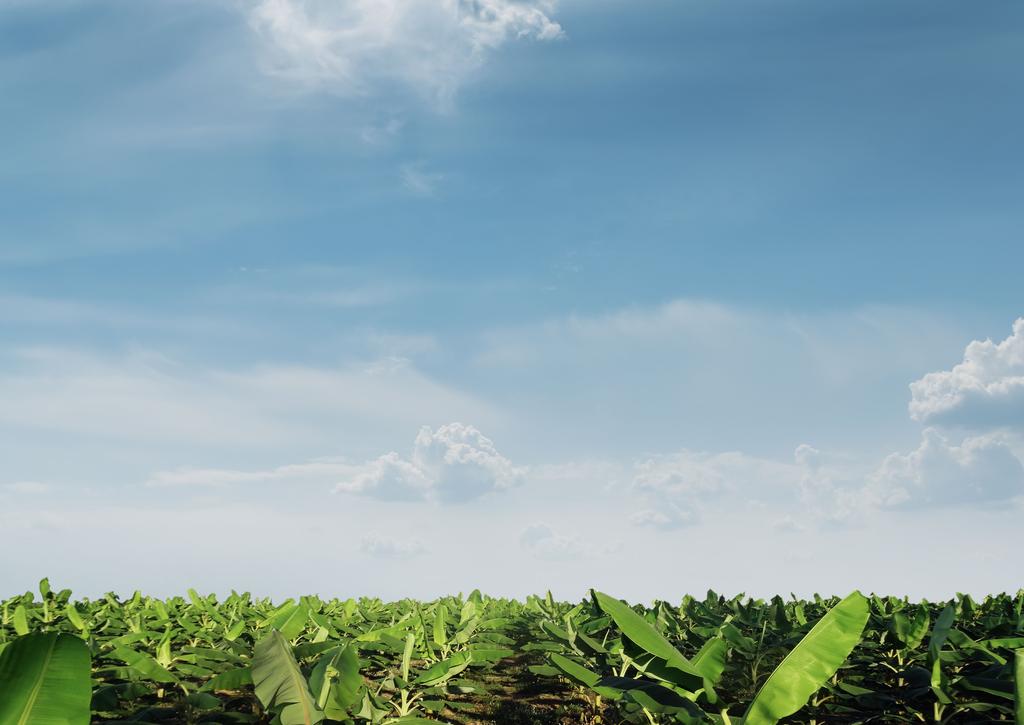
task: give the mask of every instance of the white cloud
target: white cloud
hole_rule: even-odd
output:
[[[404,459],[397,453],[391,452],[361,466],[344,480],[336,485],[336,491],[346,493],[356,493],[384,500],[396,501],[425,499],[430,495],[434,481],[414,463]]]
[[[545,523],[536,523],[525,528],[520,534],[520,546],[538,558],[550,560],[569,560],[583,558],[591,553],[586,545],[578,537],[559,534]]]
[[[338,492],[360,494],[387,500],[406,500],[433,499],[443,503],[455,503],[475,500],[487,494],[508,489],[521,482],[525,470],[516,467],[497,451],[492,441],[471,425],[452,423],[434,430],[426,426],[421,429],[415,441],[410,459],[406,459],[393,451],[363,465],[335,487]]]
[[[659,509],[643,509],[634,513],[630,517],[630,522],[634,525],[654,528],[664,530],[671,530],[694,525],[700,522],[701,515],[695,506],[685,508],[671,501],[660,501]]]
[[[988,340],[971,342],[966,348],[962,362],[956,365],[950,370],[930,373],[910,385],[912,397],[909,407],[911,415],[915,420],[932,423],[958,425],[980,429],[1007,426],[1024,426],[1024,317],[1013,323],[1012,334],[998,344]]]
[[[550,40],[562,36],[562,29],[552,18],[555,0],[257,0],[249,6],[249,22],[270,48],[269,72],[311,88],[321,88],[345,95],[368,94],[375,85],[402,85],[443,104],[449,102],[460,86],[483,65],[489,52],[516,38]]]
[[[424,376],[410,362],[380,364],[379,360],[326,367],[295,365],[267,365],[237,368],[209,367],[187,363],[148,351],[137,351],[117,356],[100,356],[69,349],[17,350],[6,369],[0,366],[0,426],[8,426],[22,435],[33,429],[120,441],[145,442],[160,445],[187,443],[204,447],[286,447],[298,444],[322,446],[343,437],[347,442],[378,440],[398,427],[413,427],[434,416],[469,417],[487,422],[494,419],[490,407]]]
[[[959,446],[953,445],[935,429],[926,429],[923,434],[920,446],[908,454],[895,453],[887,457],[870,479],[868,491],[876,504],[885,507],[913,507],[982,505],[1008,501],[1024,494],[1024,466],[1005,443],[992,436],[967,438]]]
[[[430,197],[435,194],[437,187],[444,179],[444,175],[426,170],[422,164],[405,164],[400,169],[400,176],[403,186],[414,195],[425,197]]]
[[[360,133],[360,137],[363,142],[369,146],[380,146],[385,145],[397,138],[404,125],[403,121],[397,118],[393,118],[382,124],[368,124],[363,127]]]
[[[805,527],[792,516],[787,514],[772,523],[772,529],[777,532],[782,533],[799,533],[804,531]]]
[[[52,485],[37,481],[25,480],[27,481],[18,481],[2,485],[0,489],[11,493],[25,495],[40,495],[48,493],[52,490]]]
[[[786,502],[794,499],[801,476],[799,465],[750,456],[739,452],[711,453],[684,450],[677,453],[653,458],[635,463],[632,488],[648,505],[631,516],[632,524],[667,530],[693,525],[702,519],[703,512],[725,500],[734,506],[738,501],[744,505],[765,501]]]
[[[145,483],[150,487],[220,487],[235,484],[247,484],[265,482],[286,482],[290,484],[330,484],[356,470],[356,466],[341,461],[320,460],[297,464],[291,464],[268,470],[239,470],[215,468],[200,468],[186,467],[154,473]]]
[[[415,539],[403,540],[374,534],[362,537],[358,549],[363,553],[376,558],[395,559],[407,559],[412,558],[428,552],[423,543]]]

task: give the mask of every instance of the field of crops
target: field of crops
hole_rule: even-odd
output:
[[[755,600],[714,594],[641,608],[596,591],[581,603],[556,602],[550,595],[519,601],[490,598],[478,592],[426,602],[370,599],[324,600],[314,596],[278,603],[238,593],[221,600],[189,591],[187,597],[161,600],[141,595],[75,601],[43,580],[38,590],[3,601],[0,634],[0,725],[75,725],[87,723],[398,723],[745,723],[982,723],[1024,721],[1024,593],[932,603],[873,597]]]

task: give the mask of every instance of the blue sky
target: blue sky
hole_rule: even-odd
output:
[[[46,574],[81,591],[248,588],[277,595],[308,591],[426,595],[476,586],[517,595],[552,587],[574,597],[593,584],[638,598],[716,589],[757,592],[867,589],[930,596],[1017,588],[1010,547],[1024,489],[1024,344],[1021,241],[1024,9],[1014,2],[736,2],[580,0],[252,0],[114,2],[0,0],[0,538],[0,575],[18,589]],[[73,556],[84,540],[115,553],[85,567]],[[313,550],[326,563],[294,567]],[[465,563],[432,575],[434,561]],[[292,532],[271,542],[260,530]]]

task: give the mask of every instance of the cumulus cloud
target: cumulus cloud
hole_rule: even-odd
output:
[[[587,546],[577,537],[558,533],[545,523],[537,523],[524,528],[520,535],[520,546],[538,558],[553,560],[563,560],[583,558],[590,553]]]
[[[631,488],[646,504],[645,508],[633,514],[630,521],[635,525],[670,530],[698,523],[702,517],[702,512],[728,496],[738,496],[745,502],[774,500],[795,495],[800,477],[800,468],[794,464],[750,456],[739,452],[711,453],[684,450],[677,453],[657,457],[635,463]]]
[[[427,550],[423,543],[418,540],[412,539],[408,540],[391,538],[378,535],[369,535],[362,538],[359,545],[359,549],[362,553],[376,558],[395,559],[408,559],[424,554]]]
[[[988,340],[971,342],[966,348],[962,362],[956,365],[950,370],[930,373],[910,384],[912,397],[909,406],[911,417],[922,422],[956,425],[978,429],[1009,426],[1024,426],[1024,318],[1019,318],[1013,325],[1011,335],[998,343]]]
[[[337,484],[336,490],[340,492],[357,493],[384,500],[396,501],[425,499],[430,495],[433,483],[426,473],[415,464],[402,458],[398,453],[390,452],[373,461],[368,462],[358,469],[346,480]]]
[[[442,103],[449,101],[464,82],[483,65],[489,53],[512,39],[553,40],[564,33],[553,17],[555,0],[256,0],[249,5],[249,22],[271,51],[267,70],[292,81],[346,95],[367,94],[374,85],[400,84]]]
[[[360,494],[386,500],[410,500],[433,499],[443,503],[458,503],[477,499],[489,493],[505,490],[520,483],[524,472],[499,453],[491,440],[472,426],[454,422],[434,430],[427,426],[422,428],[416,438],[410,459],[406,459],[393,451],[361,466],[335,487],[338,492]]]
[[[968,438],[959,445],[953,445],[935,429],[926,429],[923,434],[920,446],[908,454],[893,454],[887,457],[869,481],[868,492],[881,507],[899,508],[1001,503],[1024,494],[1024,466],[1005,443],[991,435]]]

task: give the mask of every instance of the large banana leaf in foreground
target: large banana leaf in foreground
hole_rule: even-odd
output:
[[[743,720],[743,725],[773,725],[783,718],[793,714],[805,705],[810,697],[834,674],[861,640],[862,633],[869,616],[868,600],[858,592],[854,592],[841,601],[825,614],[793,649],[767,679],[750,705]]]
[[[1014,667],[1015,683],[1015,718],[1017,723],[1024,723],[1024,649],[1019,649],[1015,651]]]
[[[25,635],[13,641],[0,655],[0,723],[7,725],[88,725],[90,718],[91,684],[90,675],[91,664],[89,651],[84,641],[73,635],[50,632]]]
[[[273,708],[279,712],[282,725],[314,725],[324,720],[324,714],[317,706],[309,690],[306,680],[301,671],[284,636],[277,629],[272,631],[255,645],[251,669],[257,696],[266,709]]]

